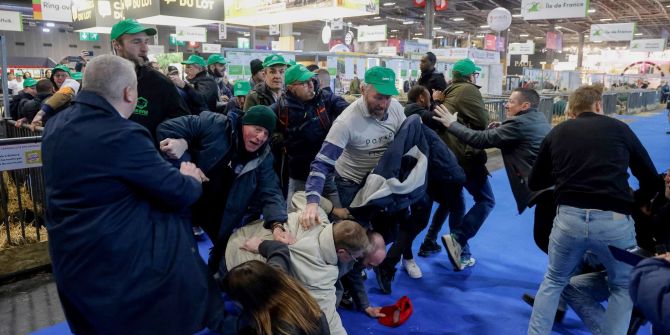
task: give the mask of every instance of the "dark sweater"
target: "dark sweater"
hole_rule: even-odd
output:
[[[586,209],[596,209],[627,214],[632,214],[634,198],[628,184],[628,167],[639,181],[640,187],[638,200],[642,203],[650,202],[655,193],[655,183],[657,179],[657,172],[647,152],[631,129],[624,123],[616,119],[590,112],[579,114],[576,119],[567,121],[555,127],[543,141],[535,164],[529,177],[529,188],[535,192],[555,184],[556,204]]]

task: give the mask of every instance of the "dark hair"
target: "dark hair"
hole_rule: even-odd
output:
[[[431,64],[435,65],[437,60],[435,54],[431,52],[427,52],[426,55]]]
[[[42,79],[37,82],[36,86],[36,90],[37,94],[41,95],[42,94],[49,94],[53,92],[54,85],[53,84],[50,79]]]
[[[421,85],[414,85],[409,91],[407,95],[408,101],[412,103],[416,103],[421,96],[427,91],[427,88]]]
[[[274,334],[281,335],[292,333],[297,330],[301,333],[315,333],[320,327],[321,310],[315,300],[301,284],[285,273],[265,263],[256,260],[252,260],[241,264],[230,270],[224,279],[223,288],[224,292],[228,293],[232,299],[238,301],[252,316],[255,322],[255,329],[258,335],[270,335]]]
[[[529,102],[531,106],[531,108],[538,108],[540,99],[539,94],[534,89],[530,88],[517,88],[512,91],[513,92],[519,92],[521,97],[521,102]]]
[[[319,66],[315,64],[311,64],[306,67],[310,72],[314,72],[314,71],[319,69]]]
[[[259,59],[254,59],[250,61],[250,67],[252,74],[252,76],[255,75],[262,70],[263,70],[263,62]]]

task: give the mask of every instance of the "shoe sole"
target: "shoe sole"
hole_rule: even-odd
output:
[[[454,270],[458,272],[463,270],[463,269],[457,260],[458,259],[455,254],[454,256],[451,249],[450,247],[449,249],[449,242],[447,238],[451,239],[451,235],[445,235],[441,237],[441,240],[446,251],[449,259],[451,263],[454,268]]]

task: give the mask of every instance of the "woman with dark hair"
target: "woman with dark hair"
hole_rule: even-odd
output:
[[[315,301],[306,290],[295,280],[285,273],[265,263],[254,260],[239,265],[228,272],[224,282],[224,291],[233,299],[240,303],[250,319],[250,324],[245,326],[238,323],[238,332],[242,334],[274,335],[325,335],[330,333],[326,318]]]

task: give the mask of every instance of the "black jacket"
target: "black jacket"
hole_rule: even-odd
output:
[[[427,88],[431,94],[431,101],[432,99],[432,94],[433,90],[443,91],[447,88],[447,84],[443,74],[436,72],[434,68],[432,71],[422,72],[420,77],[418,81],[418,84],[423,86]]]
[[[21,103],[25,101],[26,100],[34,100],[32,99],[36,98],[22,90],[20,91],[19,91],[17,95],[12,96],[12,98],[10,104],[10,108],[9,110],[11,119],[16,121],[20,118],[19,113]],[[31,118],[30,121],[32,120]]]
[[[539,151],[542,140],[551,129],[546,117],[535,109],[531,109],[505,121],[500,127],[478,131],[470,129],[459,123],[452,124],[447,130],[461,141],[477,149],[483,149],[495,147],[501,149],[507,174],[513,194],[517,203],[517,208],[520,214],[528,207],[539,192],[531,192],[527,185],[528,177]]]
[[[647,204],[656,194],[657,171],[647,152],[631,129],[623,121],[590,112],[586,112],[579,115],[576,119],[563,122],[550,131],[542,143],[538,156],[529,178],[529,188],[534,192],[555,185],[556,204],[586,209],[597,209],[631,215],[634,204],[634,198],[628,183],[628,167],[640,183],[638,198]]]
[[[415,114],[420,116],[423,123],[436,132],[444,130],[444,126],[440,122],[433,119],[434,113],[415,103],[408,103],[405,107],[404,113],[408,117]]]
[[[168,119],[176,117],[190,114],[184,102],[172,81],[164,75],[149,66],[141,66],[136,69],[138,84],[138,101],[134,112],[129,119],[134,121],[148,129],[151,133],[153,138],[155,138],[156,128],[160,123]]]
[[[209,111],[215,112],[217,107],[217,103],[219,100],[219,90],[218,86],[216,82],[212,77],[207,74],[207,71],[202,71],[196,75],[193,79],[189,80],[189,82],[193,87],[198,95],[200,95],[205,102]]]
[[[40,109],[43,101],[49,98],[53,94],[49,93],[50,94],[42,94],[32,99],[25,99],[21,101],[19,105],[18,119],[25,118],[30,121],[33,119]]]

